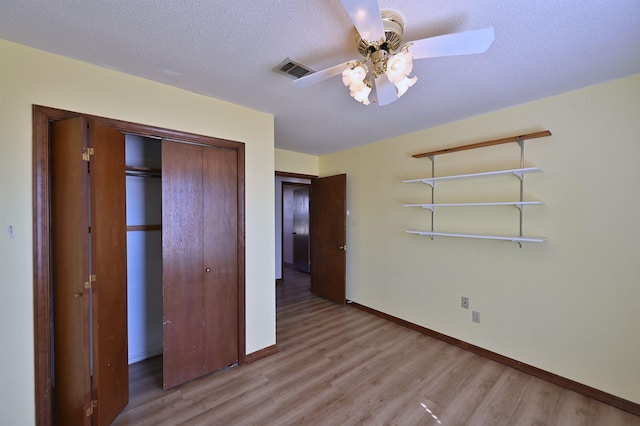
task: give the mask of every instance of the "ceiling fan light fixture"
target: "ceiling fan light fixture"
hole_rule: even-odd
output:
[[[359,102],[363,103],[365,105],[369,105],[370,103],[369,99],[369,95],[372,89],[368,85],[364,84],[363,85],[363,86],[359,91],[355,92],[352,91],[350,94],[353,98]]]
[[[416,83],[418,77],[408,78],[413,69],[413,56],[408,49],[409,43],[402,48],[400,52],[390,57],[387,62],[385,75],[395,86],[397,90],[397,97],[399,98],[411,87]]]
[[[368,67],[363,63],[356,63],[343,71],[342,74],[343,84],[349,88],[351,97],[365,105],[369,105],[370,103],[368,97],[371,91],[371,87],[366,80],[368,73]]]
[[[379,10],[378,0],[342,0],[343,5],[355,27],[357,49],[365,59],[348,61],[309,75],[306,75],[293,82],[296,87],[306,87],[342,73],[343,84],[349,88],[351,97],[366,105],[370,104],[369,95],[373,90],[375,95],[374,102],[381,106],[387,105],[398,99],[417,82],[417,77],[409,77],[413,69],[413,59],[425,59],[446,56],[476,54],[485,52],[494,41],[494,28],[492,27],[419,39],[403,44],[404,21],[399,13],[389,10]]]
[[[376,78],[384,74],[395,87],[397,91],[397,98],[401,97],[406,91],[416,83],[418,77],[408,78],[413,69],[413,56],[408,49],[409,44],[406,44],[398,53],[392,54],[382,48],[370,55],[362,62],[355,62],[350,64],[342,73],[342,80],[344,85],[349,88],[351,97],[365,105],[369,105],[370,102],[368,98],[375,83]]]
[[[413,57],[406,48],[403,47],[402,51],[390,57],[387,61],[385,74],[391,82],[396,83],[407,77],[413,71]]]
[[[342,74],[343,84],[348,87],[351,87],[351,85],[359,83],[363,83],[366,77],[368,72],[368,67],[364,64],[360,64],[356,63],[355,65],[344,70]]]
[[[398,91],[397,95],[399,99],[406,91],[407,91],[409,87],[411,87],[415,84],[417,80],[417,79],[416,75],[412,78],[404,77],[403,79],[396,83],[394,83]]]
[[[377,78],[384,74],[397,90],[397,98],[401,97],[417,81],[416,77],[408,78],[413,69],[413,56],[408,49],[411,43],[402,45],[402,37],[404,26],[402,17],[394,11],[384,10],[380,13],[385,32],[385,38],[378,41],[370,41],[363,39],[356,29],[356,39],[359,45],[359,51],[366,58],[362,61],[354,63],[342,73],[344,85],[350,88],[350,95],[358,101],[366,105],[370,104],[368,97]]]

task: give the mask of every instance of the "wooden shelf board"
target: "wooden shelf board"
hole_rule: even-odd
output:
[[[521,140],[527,140],[551,136],[551,132],[547,130],[521,135],[498,139],[482,142],[461,146],[411,155],[416,158],[432,157],[438,155],[485,147],[514,142]]]

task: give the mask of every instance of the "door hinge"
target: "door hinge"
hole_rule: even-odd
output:
[[[92,288],[92,283],[96,281],[96,275],[94,274],[95,275],[90,275],[88,281],[84,283],[84,287],[85,289],[89,289]]]
[[[90,156],[95,154],[94,148],[90,147],[83,147],[82,150],[82,159],[85,161],[90,161]]]
[[[85,412],[86,413],[86,417],[92,416],[94,414],[94,410],[97,406],[98,405],[98,401],[96,400],[92,400],[88,405],[88,407]]]

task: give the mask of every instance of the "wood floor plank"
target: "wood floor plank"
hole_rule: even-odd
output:
[[[162,359],[158,357],[130,366],[130,403],[115,422],[115,426],[134,425],[265,425],[546,425],[579,426],[640,425],[639,417],[576,393],[349,306],[335,305],[310,293],[308,275],[285,267],[283,283],[276,286],[277,321],[276,326],[278,353],[243,366],[222,370],[166,391],[162,391]]]
[[[528,381],[534,379],[530,376],[526,374],[511,368],[506,368],[487,395],[483,404],[477,407],[476,411],[470,416],[479,424],[486,424],[495,425],[508,424],[521,398]],[[552,407],[547,408],[552,410]]]
[[[558,399],[561,393],[559,387],[555,386],[536,378],[532,378],[527,383],[510,421],[513,425],[536,424],[542,425],[551,424],[550,419],[553,412],[548,407],[555,407]]]

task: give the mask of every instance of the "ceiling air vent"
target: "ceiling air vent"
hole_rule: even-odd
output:
[[[279,73],[286,75],[294,79],[297,79],[315,71],[310,68],[303,65],[295,61],[290,58],[287,58],[279,64],[274,70]]]

